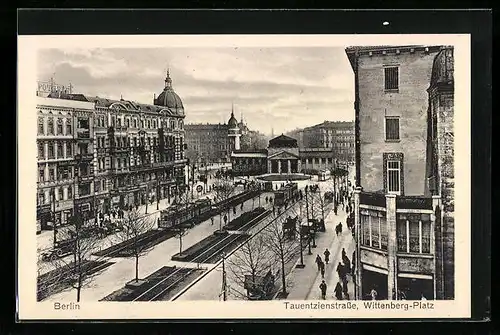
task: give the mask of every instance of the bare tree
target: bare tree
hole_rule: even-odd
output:
[[[269,250],[266,245],[265,237],[259,234],[249,240],[242,245],[240,249],[227,259],[228,271],[229,272],[231,281],[235,283],[238,287],[244,288],[246,284],[256,286],[257,280],[260,277],[264,276],[273,266],[273,258]],[[230,292],[235,292],[239,295],[243,295],[238,290],[233,288]],[[251,279],[249,283],[247,279],[249,275]],[[244,298],[248,298],[248,291]],[[258,291],[258,286],[254,288]]]
[[[231,181],[227,180],[219,179],[213,184],[212,188],[215,193],[215,202],[222,202],[228,200],[233,194],[235,190],[235,187]],[[227,218],[228,218],[227,222],[230,222],[230,208],[226,203],[220,210],[220,230],[222,230],[222,216],[224,213],[227,214]]]
[[[179,239],[179,255],[181,255],[183,250],[182,246],[182,241],[183,237],[187,235],[189,231],[189,228],[181,226],[175,228],[175,237]]]
[[[178,198],[178,206],[179,204],[181,210],[185,210],[187,211],[189,207],[193,200],[192,195],[192,193],[188,192],[186,187],[179,193]],[[178,225],[180,226],[175,227],[175,237],[179,239],[179,255],[183,254],[182,253],[182,241],[183,237],[187,235],[189,231],[189,227],[182,225]]]
[[[74,215],[70,218],[71,224],[69,228],[62,231],[57,231],[58,235],[62,237],[59,240],[59,248],[66,251],[70,256],[58,258],[52,261],[55,273],[62,273],[61,281],[68,283],[76,290],[76,302],[80,302],[82,288],[89,284],[93,278],[98,274],[96,263],[91,260],[92,253],[96,251],[99,245],[99,236],[84,224],[85,220],[82,213],[76,211]],[[62,282],[49,284],[52,286],[61,285]]]
[[[120,240],[124,242],[126,241],[130,243],[130,245],[128,249],[133,257],[135,257],[135,281],[138,282],[139,278],[139,258],[149,252],[152,246],[145,243],[141,243],[141,238],[143,234],[154,228],[155,222],[149,215],[141,215],[137,209],[133,209],[125,215],[122,223],[123,229],[117,235]]]
[[[325,211],[328,205],[328,203],[325,197],[325,196],[326,195],[319,190],[317,192],[310,194],[310,195],[313,200],[312,202],[313,212],[317,214],[317,215],[321,215],[321,217],[324,223],[325,217]]]
[[[295,259],[299,251],[299,246],[296,239],[291,240],[284,234],[283,225],[288,216],[282,215],[271,222],[265,229],[265,240],[267,246],[271,252],[278,260],[281,267],[282,293],[287,295],[286,276],[285,269],[289,262]],[[287,211],[286,213],[292,213]]]

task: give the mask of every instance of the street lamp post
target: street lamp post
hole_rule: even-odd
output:
[[[296,226],[295,225],[296,232],[297,230],[299,235],[300,255],[300,264],[298,264],[297,263],[296,268],[304,268],[305,266],[303,259],[303,240],[301,228],[302,227],[301,223],[302,215],[302,204],[299,204],[299,217],[297,221],[298,225],[298,230]]]

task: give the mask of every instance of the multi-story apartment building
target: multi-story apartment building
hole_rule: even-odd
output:
[[[56,213],[56,218],[61,217],[56,223],[65,223],[75,208],[92,220],[99,213],[106,213],[113,207],[127,208],[162,198],[169,198],[182,186],[187,184],[184,131],[184,108],[181,100],[172,87],[172,80],[167,73],[164,91],[149,105],[121,99],[117,100],[74,94],[59,90],[49,93],[48,98],[40,98],[37,108],[39,115],[38,135],[39,193],[39,218],[43,229],[47,229],[47,222],[51,220],[47,213]]]
[[[376,47],[353,47],[345,49],[355,75],[356,188],[355,193],[355,228],[357,245],[355,254],[356,282],[356,295],[358,299],[366,299],[372,290],[377,291],[379,299],[419,299],[423,296],[428,299],[454,299],[453,181],[453,50],[447,47],[435,46],[380,46]]]
[[[228,122],[224,124],[186,124],[185,129],[187,149],[187,156],[191,162],[203,164],[230,162],[231,153],[235,150],[240,150],[241,146],[240,141],[242,136],[242,132],[248,133],[246,126],[242,123],[239,124],[234,116],[234,111],[232,111]]]
[[[52,221],[62,225],[68,224],[68,219],[72,214],[75,207],[79,208],[84,212],[90,212],[93,207],[93,202],[88,200],[92,198],[94,192],[92,183],[93,175],[93,150],[92,139],[90,135],[92,130],[90,121],[93,113],[94,104],[86,101],[66,100],[47,97],[37,97],[37,112],[38,116],[37,145],[38,176],[37,217],[42,229],[47,229]]]
[[[300,140],[299,143],[302,148],[331,148],[337,161],[345,163],[354,163],[354,122],[338,122],[324,121],[323,123],[305,128],[300,132],[299,136]]]

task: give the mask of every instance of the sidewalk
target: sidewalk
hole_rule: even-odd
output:
[[[339,262],[342,262],[342,248],[345,248],[347,256],[353,263],[352,254],[354,250],[355,242],[345,223],[347,216],[345,211],[339,210],[337,217],[332,210],[327,216],[325,220],[326,232],[322,233],[317,233],[316,242],[317,248],[311,249],[312,255],[307,254],[308,248],[304,248],[304,260],[305,268],[301,269],[294,269],[289,276],[289,281],[292,286],[289,290],[288,300],[317,300],[321,299],[321,293],[319,287],[322,280],[321,275],[317,268],[315,261],[316,256],[319,254],[324,261],[324,252],[327,247],[330,252],[330,261],[325,268],[325,281],[327,285],[327,294],[326,299],[331,300],[335,299],[334,290],[339,278],[336,269]],[[348,292],[351,300],[354,296],[354,285],[351,277],[348,275]],[[343,226],[343,233],[336,237],[334,227],[341,221]]]

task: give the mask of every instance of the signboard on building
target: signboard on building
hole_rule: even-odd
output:
[[[66,85],[57,84],[52,78],[50,81],[39,81],[37,84],[37,95],[40,96],[45,96],[53,92],[62,92],[70,94],[72,93],[72,85],[70,84],[66,86]]]

